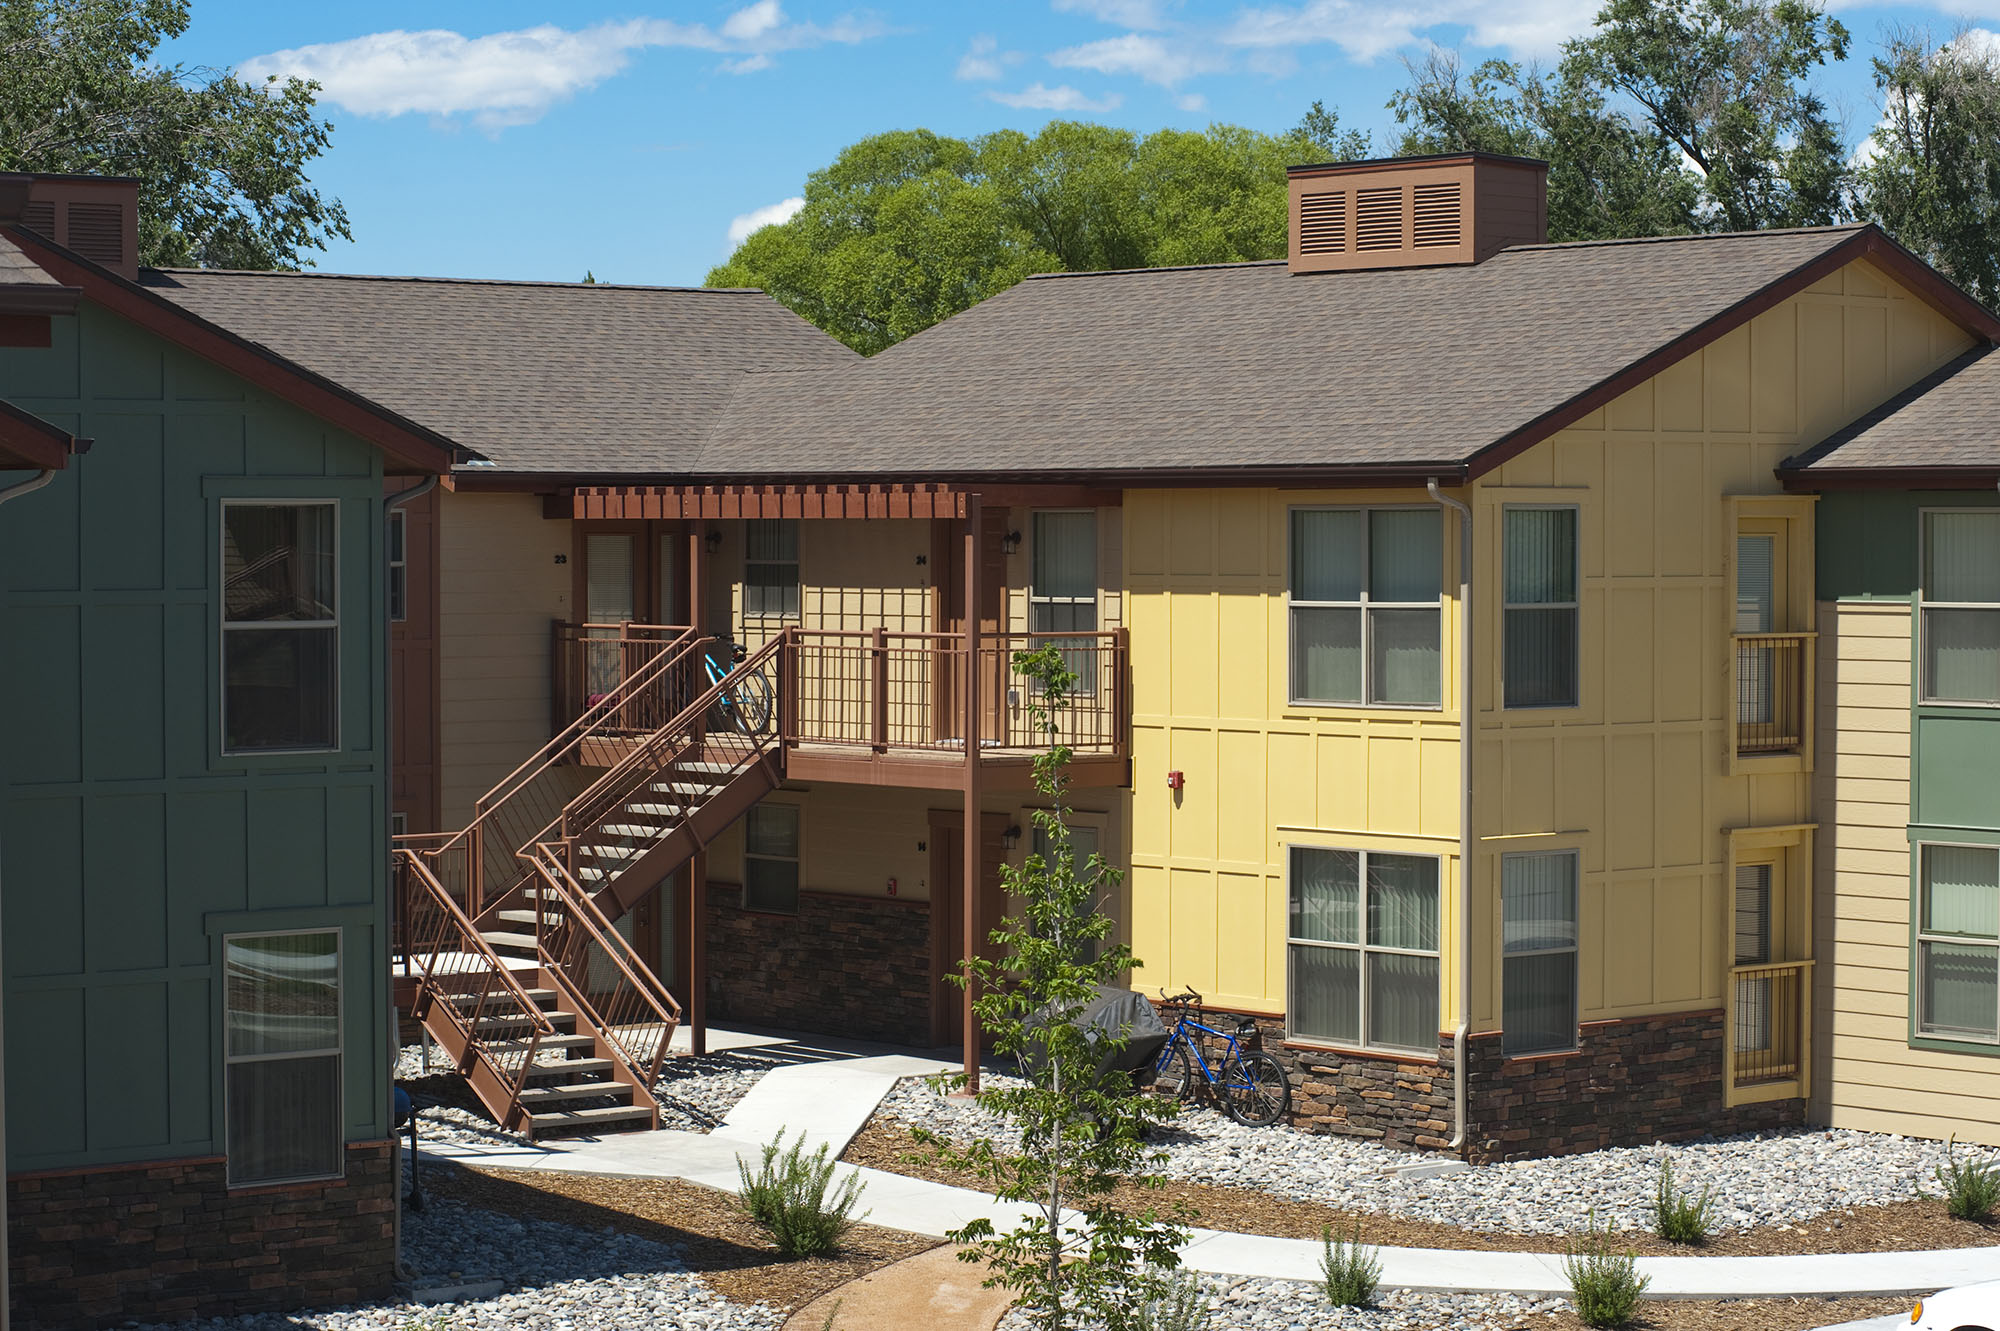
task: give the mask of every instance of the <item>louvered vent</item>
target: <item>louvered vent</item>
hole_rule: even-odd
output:
[[[1404,191],[1399,187],[1360,189],[1356,193],[1355,222],[1355,249],[1361,252],[1400,249],[1404,244],[1403,221],[1403,205]]]
[[[55,206],[53,202],[29,202],[24,209],[21,223],[26,229],[53,241],[55,232]]]
[[[69,248],[79,255],[102,265],[115,266],[122,260],[125,242],[122,210],[117,205],[76,202],[69,205]]]
[[[1456,182],[1415,185],[1413,191],[1414,234],[1412,244],[1416,248],[1456,247],[1462,243],[1461,209],[1461,184]]]
[[[1300,201],[1299,244],[1301,252],[1308,254],[1339,254],[1347,251],[1347,199],[1343,192],[1304,194]]]

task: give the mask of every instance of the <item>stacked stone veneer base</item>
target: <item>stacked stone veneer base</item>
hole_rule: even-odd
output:
[[[396,1186],[393,1142],[351,1144],[342,1180],[230,1191],[220,1157],[11,1176],[7,1182],[13,1325],[16,1329],[99,1328],[135,1321],[166,1321],[349,1303],[386,1296],[394,1283]]]
[[[801,891],[797,915],[777,915],[742,910],[735,891],[718,887],[709,896],[708,989],[709,1019],[917,1046],[929,1045],[932,995],[929,908],[926,902]]]
[[[1794,1099],[1725,1108],[1722,1078],[1724,1022],[1720,1009],[1582,1025],[1575,1053],[1508,1059],[1499,1034],[1471,1036],[1468,1046],[1468,1138],[1462,1154],[1476,1163],[1521,1159],[1803,1125],[1805,1101]],[[1443,1036],[1437,1057],[1360,1054],[1284,1044],[1283,1022],[1258,1017],[1267,1048],[1286,1064],[1292,1087],[1294,1124],[1302,1129],[1366,1138],[1409,1150],[1447,1150],[1453,1130],[1453,1041]]]

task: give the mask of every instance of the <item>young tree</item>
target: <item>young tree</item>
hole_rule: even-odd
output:
[[[188,0],[9,0],[0,6],[0,170],[128,175],[140,178],[140,262],[158,266],[295,268],[331,237],[350,238],[347,216],[339,201],[322,197],[308,182],[305,167],[328,147],[331,124],[316,118],[314,83],[292,79],[254,87],[224,72],[152,63],[157,47],[187,30]]]
[[[2000,306],[2000,52],[1963,30],[1952,40],[1937,46],[1923,33],[1895,33],[1872,63],[1884,114],[1870,141],[1871,154],[1858,171],[1860,211],[1990,306]]]
[[[1177,1106],[1163,1097],[1133,1094],[1128,1073],[1110,1067],[1127,1041],[1084,1029],[1076,1020],[1101,986],[1120,986],[1134,962],[1128,947],[1108,941],[1112,926],[1098,904],[1121,878],[1095,853],[1081,866],[1074,862],[1068,825],[1068,749],[1057,740],[1057,718],[1077,680],[1054,646],[1014,656],[1015,669],[1028,680],[1033,720],[1052,745],[1034,763],[1034,783],[1048,804],[1033,815],[1047,853],[1030,855],[1021,867],[1002,866],[1003,883],[1021,909],[991,935],[1003,959],[967,958],[954,981],[978,988],[974,1011],[999,1056],[1020,1059],[1027,1085],[981,1089],[977,1101],[1020,1128],[1021,1154],[1001,1154],[988,1141],[957,1149],[931,1133],[918,1133],[946,1163],[978,1173],[1000,1199],[1032,1208],[1022,1224],[1002,1234],[984,1217],[949,1234],[967,1261],[986,1261],[991,1271],[986,1283],[1015,1289],[1040,1331],[1059,1331],[1093,1318],[1122,1329],[1158,1288],[1159,1273],[1176,1267],[1186,1213],[1168,1218],[1150,1206],[1135,1213],[1112,1204],[1113,1189],[1123,1180],[1157,1188],[1163,1180],[1144,1171],[1163,1157],[1143,1144],[1145,1130],[1172,1117]],[[963,1074],[946,1080],[962,1088]]]
[[[1321,100],[1316,99],[1301,120],[1293,129],[1290,137],[1311,146],[1314,160],[1322,162],[1345,161],[1367,159],[1373,150],[1372,138],[1366,131],[1341,129],[1338,111],[1327,109]]]

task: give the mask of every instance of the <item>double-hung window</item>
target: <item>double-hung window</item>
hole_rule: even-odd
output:
[[[234,935],[225,937],[225,1069],[227,1176],[231,1187],[340,1176],[342,1172],[340,933],[330,929],[286,934]]]
[[[389,512],[388,601],[391,622],[404,622],[407,618],[407,513],[399,508]]]
[[[1439,706],[1441,697],[1442,519],[1437,509],[1300,508],[1292,510],[1290,534],[1290,695],[1294,702],[1352,705]]]
[[[759,519],[746,522],[745,568],[743,590],[743,613],[746,618],[797,619],[800,614],[800,571],[798,551],[798,521],[791,519]]]
[[[743,899],[744,910],[793,914],[798,910],[800,872],[799,808],[793,805],[761,804],[751,808],[745,819],[746,830]]]
[[[1094,633],[1098,628],[1098,593],[1096,521],[1094,510],[1037,512],[1032,520],[1034,541],[1030,595],[1030,631],[1037,633]],[[1055,639],[1052,644],[1063,650],[1066,666],[1077,675],[1076,691],[1087,694],[1095,692],[1097,665],[1089,638]]]
[[[1502,857],[1503,1007],[1503,1051],[1511,1056],[1574,1049],[1577,1042],[1577,854],[1573,851],[1510,854]]]
[[[1293,1038],[1392,1049],[1436,1052],[1439,1006],[1439,861],[1432,857],[1294,846],[1290,853],[1289,1026]]]
[[[2000,848],[1929,844],[1920,847],[1918,946],[1918,1032],[1924,1036],[1982,1042],[2000,1042]]]
[[[338,673],[337,502],[331,500],[291,502],[225,501],[222,506],[222,573],[223,749],[229,753],[330,750],[338,747]]]
[[[1922,519],[1921,629],[1923,658],[1921,668],[1923,701],[2000,704],[2000,510],[1925,512]]]
[[[1103,884],[1091,876],[1092,858],[1100,853],[1099,829],[1094,825],[1067,825],[1069,858],[1072,871],[1080,880],[1088,880],[1095,891]],[[1033,829],[1033,852],[1042,858],[1045,865],[1051,864],[1055,848],[1046,831],[1039,824]],[[1095,960],[1101,944],[1093,939],[1082,949],[1085,956]],[[1093,896],[1090,908],[1102,910],[1107,903]]]
[[[1577,705],[1579,668],[1577,529],[1577,508],[1509,506],[1504,511],[1503,537],[1504,705],[1510,708],[1564,707]]]

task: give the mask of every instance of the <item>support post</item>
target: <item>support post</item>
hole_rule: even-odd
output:
[[[704,595],[705,575],[704,559],[705,553],[704,540],[700,520],[691,520],[688,529],[687,588],[687,624],[698,633],[705,632],[705,599]]]
[[[697,1056],[706,1055],[706,922],[707,874],[706,851],[697,851],[689,862],[689,949],[687,1018],[689,1027],[691,1053]]]
[[[981,554],[980,533],[982,524],[980,495],[967,496],[963,567],[965,615],[963,649],[966,653],[962,705],[965,764],[962,893],[962,956],[968,959],[978,955],[981,870],[981,707],[979,683]],[[979,1089],[979,1032],[973,1009],[975,990],[970,982],[964,987],[962,1046],[966,1094],[976,1094]]]

